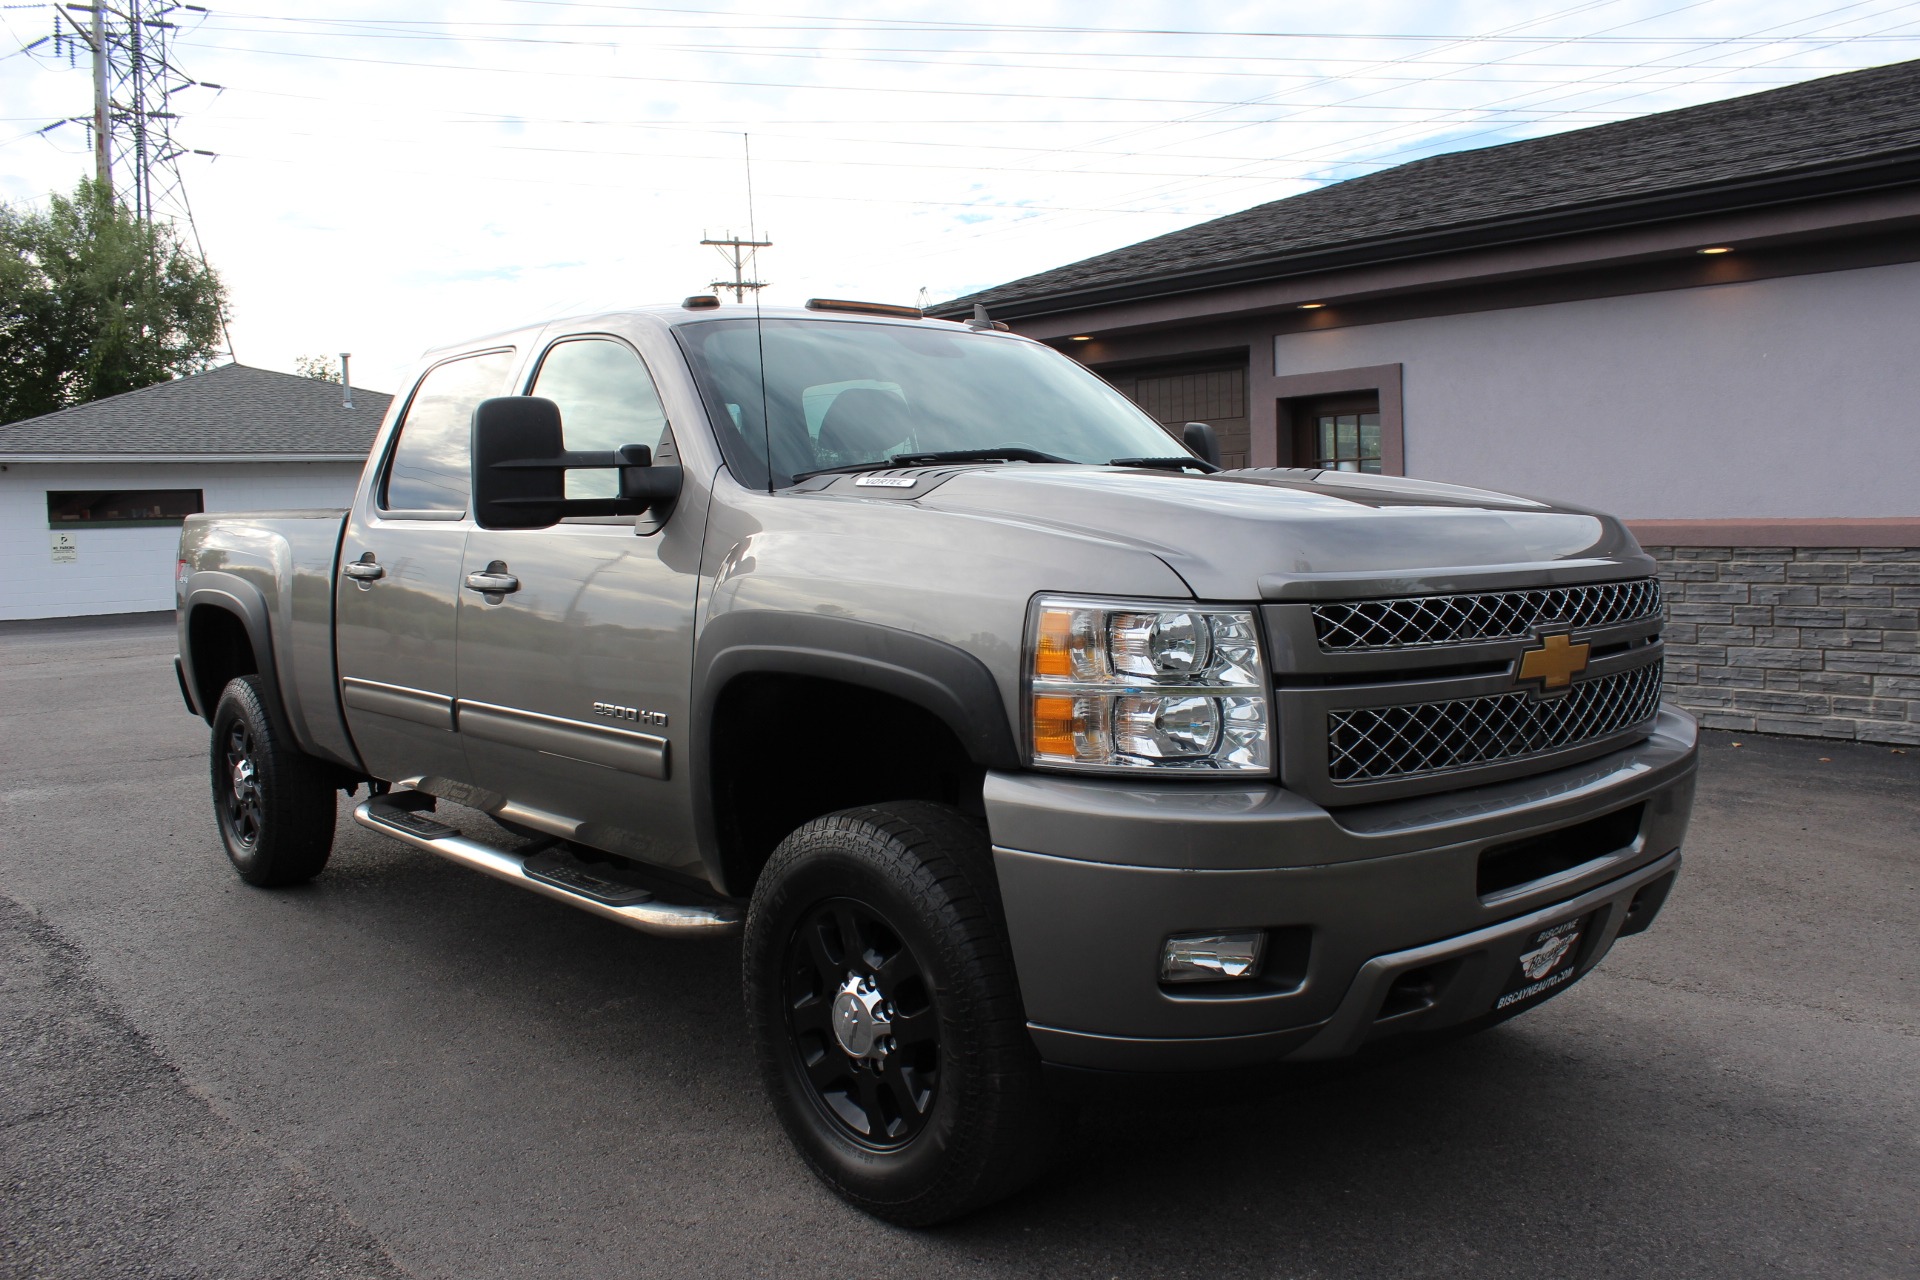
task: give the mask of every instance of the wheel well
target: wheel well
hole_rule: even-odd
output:
[[[729,683],[716,702],[710,724],[711,793],[726,892],[746,897],[774,849],[793,830],[814,817],[857,805],[912,799],[944,804],[983,820],[983,768],[972,761],[956,735],[939,717],[904,699],[867,688],[820,678],[783,675],[748,675]]]
[[[227,682],[239,676],[258,674],[259,666],[250,637],[243,622],[232,612],[215,606],[203,605],[193,610],[188,621],[188,644],[196,695],[200,706],[209,721]]]

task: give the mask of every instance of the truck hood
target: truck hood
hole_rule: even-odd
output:
[[[944,471],[909,490],[888,492],[945,511],[1096,538],[1152,552],[1180,574],[1199,599],[1306,599],[1460,591],[1503,585],[1536,585],[1653,573],[1654,565],[1618,520],[1598,513],[1516,496],[1405,478],[1312,470],[1243,470],[1207,476],[1107,467],[1011,464]],[[873,489],[854,489],[849,476],[833,487],[845,493],[874,493]]]

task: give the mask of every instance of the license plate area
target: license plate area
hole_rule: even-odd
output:
[[[1545,998],[1570,983],[1575,977],[1591,936],[1597,913],[1590,913],[1531,931],[1523,938],[1518,955],[1500,994],[1493,1004],[1494,1011],[1506,1011]]]

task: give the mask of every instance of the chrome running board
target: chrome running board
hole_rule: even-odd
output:
[[[423,793],[401,792],[370,798],[354,807],[354,820],[365,827],[476,870],[647,933],[671,937],[715,936],[737,932],[741,926],[741,910],[727,903],[697,904],[662,901],[656,896],[645,901],[616,905],[528,873],[526,859],[465,836],[410,805],[413,796]]]

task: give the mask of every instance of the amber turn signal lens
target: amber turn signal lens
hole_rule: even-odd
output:
[[[1071,697],[1041,695],[1034,697],[1032,727],[1034,749],[1038,754],[1073,759],[1076,755],[1076,732],[1078,724],[1075,714],[1075,699]]]
[[[1074,615],[1068,610],[1046,609],[1041,615],[1034,670],[1036,676],[1067,677],[1072,676],[1071,635]]]

